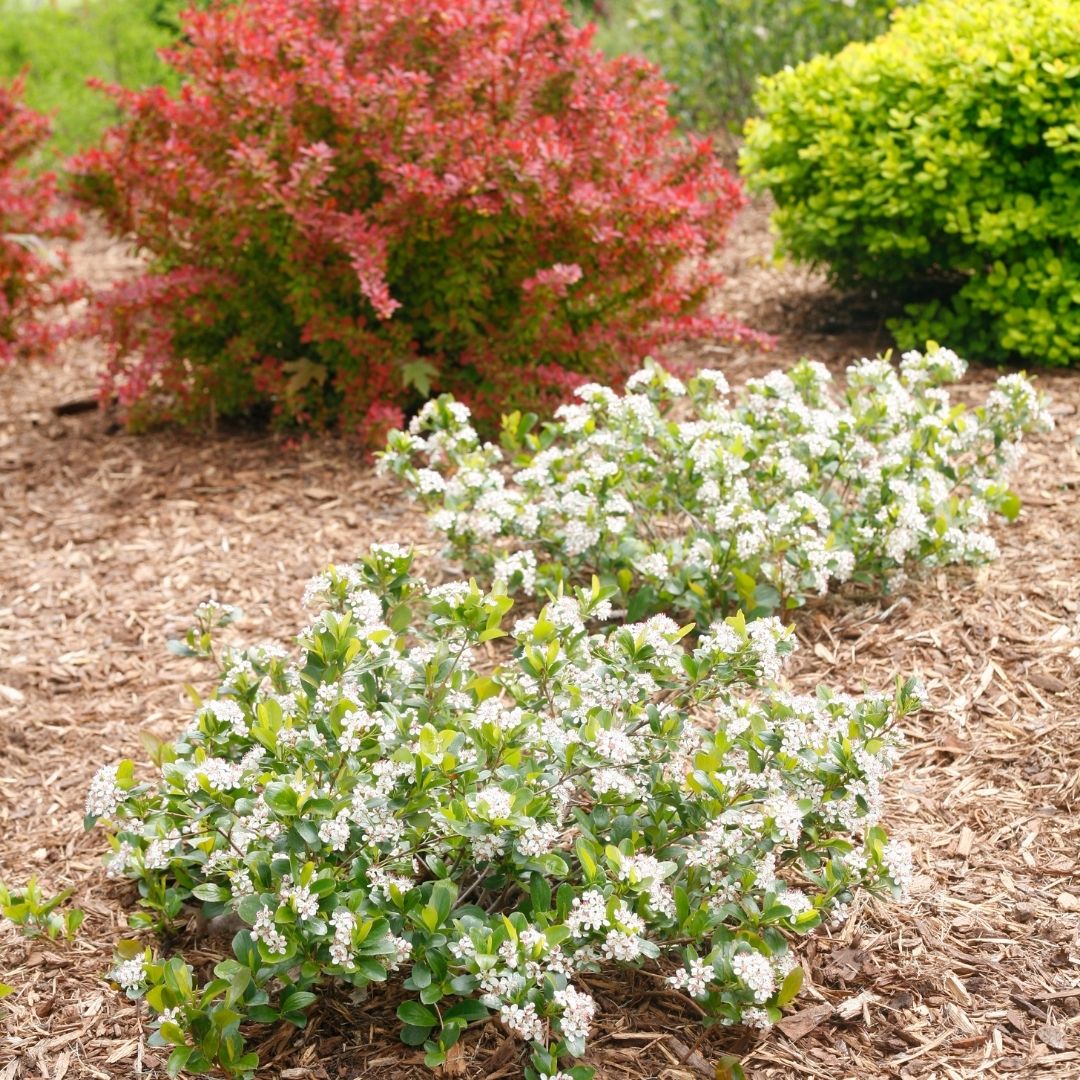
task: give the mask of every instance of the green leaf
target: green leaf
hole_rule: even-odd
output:
[[[162,1037],[169,1043],[175,1046],[182,1046],[186,1044],[186,1036],[182,1029],[174,1022],[165,1022],[160,1025],[159,1030]]]
[[[372,982],[382,982],[387,980],[387,971],[385,967],[370,957],[363,956],[359,956],[354,959],[358,970],[366,979]]]
[[[194,1048],[186,1045],[178,1045],[172,1052],[169,1058],[166,1066],[167,1072],[170,1077],[176,1077],[185,1067],[194,1052]]]
[[[778,1007],[782,1007],[790,1003],[798,993],[803,983],[804,973],[802,967],[796,967],[786,976],[778,993],[775,1002]]]
[[[587,881],[591,881],[595,878],[598,867],[590,843],[579,836],[575,841],[575,851]]]
[[[432,1010],[416,1001],[409,1000],[399,1005],[396,1011],[397,1017],[405,1024],[416,1028],[429,1029],[435,1027],[438,1023],[438,1017]]]
[[[431,1027],[421,1027],[405,1024],[402,1029],[400,1035],[401,1041],[407,1045],[414,1046],[418,1046],[423,1045],[428,1038],[431,1031]]]
[[[230,895],[229,891],[216,883],[208,882],[204,882],[193,889],[192,894],[195,898],[209,902],[220,902],[228,899]]]
[[[296,791],[290,786],[282,782],[275,781],[268,784],[263,795],[263,799],[270,808],[280,815],[296,815],[298,804]]]
[[[1016,520],[1020,513],[1022,508],[1022,504],[1020,499],[1015,493],[1010,490],[998,501],[998,510],[1007,520],[1011,522]]]
[[[546,911],[550,908],[552,895],[550,886],[542,875],[534,873],[531,878],[530,885],[530,898],[534,915],[539,912]]]
[[[306,1008],[316,1000],[316,995],[310,991],[302,990],[293,990],[281,998],[280,1005],[280,1012],[285,1013],[298,1012]]]
[[[457,895],[457,886],[448,879],[443,879],[436,882],[432,889],[431,902],[434,906],[438,916],[438,924],[446,923],[445,922],[451,911]]]
[[[134,939],[121,939],[116,946],[116,952],[123,960],[129,960],[134,958],[143,954],[144,950],[142,943]]]
[[[409,361],[401,366],[401,372],[402,386],[415,388],[422,397],[426,398],[430,396],[432,389],[432,380],[439,375],[438,370],[430,361],[423,359]]]
[[[254,924],[258,916],[264,905],[262,898],[257,894],[248,894],[242,898],[237,906],[237,911],[241,919],[250,925]]]
[[[321,842],[317,828],[313,822],[304,818],[300,818],[294,823],[293,827],[297,834],[302,838],[306,845],[313,847],[319,846]]]
[[[78,908],[74,908],[65,913],[64,920],[64,927],[65,935],[68,941],[72,940],[85,919],[85,912]]]
[[[443,1014],[444,1023],[459,1020],[470,1022],[485,1019],[490,1015],[488,1008],[478,1001],[473,999],[466,999],[457,1003]]]

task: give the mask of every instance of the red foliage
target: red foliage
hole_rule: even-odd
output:
[[[77,233],[75,215],[55,211],[55,177],[48,175],[34,178],[18,163],[49,136],[49,121],[21,103],[23,84],[21,77],[9,85],[0,83],[0,364],[46,351],[54,336],[53,327],[40,321],[45,309],[74,295],[75,286],[63,280],[66,253],[45,250],[45,240],[74,237]]]
[[[433,390],[452,390],[492,414],[507,397],[517,406],[551,405],[582,375],[616,379],[648,352],[680,337],[754,336],[723,316],[702,314],[702,301],[718,279],[709,264],[743,195],[705,141],[680,137],[666,111],[666,86],[653,68],[636,59],[605,60],[556,0],[244,0],[185,17],[186,43],[167,55],[186,80],[181,92],[110,90],[127,117],[98,147],[74,162],[78,192],[153,256],[143,278],[98,297],[87,324],[112,344],[107,386],[139,414],[179,418],[268,410],[280,422],[318,427],[333,422],[374,435]]]

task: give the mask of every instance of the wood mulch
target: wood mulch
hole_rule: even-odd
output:
[[[1028,1076],[1063,1080],[1080,1076],[1080,376],[1047,374],[1040,381],[1054,399],[1058,430],[1032,440],[1016,484],[1025,506],[1018,523],[995,528],[1003,556],[991,569],[936,572],[893,597],[871,600],[840,596],[799,616],[800,649],[788,675],[799,688],[823,681],[848,692],[888,686],[896,672],[917,674],[931,690],[932,707],[907,725],[908,749],[888,788],[887,825],[915,846],[917,873],[913,898],[904,905],[863,901],[840,932],[816,934],[806,945],[808,983],[783,1022],[766,1035],[699,1026],[694,1008],[643,973],[588,979],[604,1018],[587,1055],[602,1080],[713,1078],[724,1053],[739,1054],[750,1077],[846,1080]],[[0,1080],[163,1077],[163,1053],[146,1046],[142,1008],[110,989],[102,979],[132,903],[131,885],[105,878],[99,862],[104,837],[81,830],[84,789],[99,764],[128,755],[143,761],[139,732],[170,737],[187,722],[184,682],[206,686],[210,675],[164,650],[198,603],[211,595],[242,606],[244,636],[279,640],[300,623],[302,584],[327,562],[348,560],[375,538],[416,544],[426,568],[445,572],[422,522],[389,482],[376,478],[354,450],[330,439],[298,443],[262,436],[161,432],[139,437],[118,432],[98,413],[57,418],[52,407],[92,392],[95,357],[84,346],[48,366],[0,371],[0,877],[13,886],[36,874],[50,893],[70,886],[87,919],[72,945],[27,939],[6,921],[0,927],[0,979],[14,988],[0,1003]],[[780,340],[772,357],[715,347],[705,357],[739,379],[807,353],[835,365],[887,345],[878,308],[833,295],[814,274],[773,265],[761,206],[743,216],[727,257],[732,277],[716,301]],[[263,1075],[286,1078],[419,1080],[427,1074],[417,1053],[396,1041],[395,991],[378,989],[363,1001],[332,995],[315,1008],[309,1029],[260,1032]],[[520,1077],[521,1049],[492,1022],[469,1034],[446,1076]],[[83,245],[79,269],[103,278],[125,272],[125,255],[98,238]],[[209,960],[218,945],[193,937],[189,957]],[[996,373],[975,368],[967,381],[981,393]]]

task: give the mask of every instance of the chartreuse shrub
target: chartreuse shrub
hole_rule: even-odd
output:
[[[595,383],[578,389],[580,403],[564,406],[540,428],[517,412],[504,419],[504,450],[479,440],[464,406],[446,397],[425,406],[406,431],[392,433],[380,465],[404,480],[464,568],[531,595],[599,577],[634,619],[656,611],[682,612],[703,624],[738,607],[751,616],[791,608],[843,581],[886,587],[911,567],[983,561],[996,555],[996,543],[982,528],[992,513],[1015,518],[1020,504],[1006,484],[1024,433],[1051,423],[1039,393],[1020,375],[1006,376],[974,411],[953,403],[943,385],[961,377],[967,365],[949,350],[931,345],[927,353],[906,353],[897,371],[887,360],[862,360],[848,369],[845,390],[837,392],[825,367],[809,362],[750,381],[734,399],[721,372],[702,370],[685,386],[655,364],[630,377],[623,397]]]
[[[25,168],[25,160],[48,138],[49,126],[47,119],[26,106],[22,100],[23,80],[19,77],[9,84],[0,82],[0,367],[15,359],[44,352],[54,336],[45,318],[49,308],[74,296],[78,287],[64,280],[66,253],[61,249],[50,249],[47,242],[73,238],[77,232],[75,215],[57,209],[55,178],[49,174],[34,176]]]
[[[142,87],[170,80],[170,71],[156,50],[175,42],[179,29],[177,12],[188,5],[182,0],[79,0],[61,3],[36,3],[31,0],[0,0],[0,79],[11,78],[27,68],[27,101],[32,107],[52,116],[54,132],[42,155],[62,157],[95,141],[120,116],[114,104],[86,84],[89,78],[135,87]]]
[[[878,286],[912,301],[905,316],[889,324],[904,347],[933,334],[990,358],[1017,356],[1041,363],[1066,365],[1080,358],[1080,106],[1080,1],[1068,0],[927,0],[898,15],[891,30],[872,44],[850,46],[834,58],[820,58],[765,82],[758,99],[764,117],[749,128],[742,164],[752,186],[770,189],[778,205],[774,219],[783,249],[798,260],[824,264],[838,283]]]
[[[768,1026],[800,987],[797,939],[844,908],[857,888],[886,893],[902,889],[911,872],[910,853],[879,828],[880,782],[893,760],[897,722],[919,706],[914,685],[858,700],[821,689],[813,698],[793,695],[769,685],[795,640],[774,620],[719,622],[685,648],[684,631],[664,616],[592,636],[585,623],[611,614],[600,586],[560,597],[510,630],[513,652],[494,670],[479,670],[480,645],[501,635],[510,599],[462,581],[431,588],[411,573],[409,553],[383,544],[358,563],[317,577],[306,595],[325,606],[298,638],[298,655],[270,646],[220,652],[221,682],[180,739],[159,749],[160,773],[144,784],[128,761],[99,771],[87,799],[88,824],[103,819],[113,834],[109,870],[137,880],[145,923],[172,921],[193,904],[211,918],[229,914],[242,924],[209,983],[197,984],[191,966],[131,942],[122,946],[112,978],[133,997],[145,996],[155,1017],[152,1044],[173,1047],[169,1071],[248,1073],[258,1064],[238,1030],[249,1022],[302,1024],[318,993],[333,983],[361,988],[399,978],[409,995],[397,1011],[406,1043],[425,1046],[429,1066],[438,1065],[469,1024],[494,1016],[530,1048],[529,1080],[583,1080],[592,1070],[568,1062],[583,1053],[598,1006],[587,990],[588,973],[616,965],[645,966],[694,997],[710,1021]],[[217,609],[205,609],[188,642],[206,654]]]
[[[758,78],[822,53],[834,52],[851,41],[873,37],[886,28],[890,11],[905,0],[674,0],[625,0],[605,5],[601,25],[599,40],[608,51],[640,51],[661,67],[672,84],[671,107],[687,125],[701,129],[739,128],[753,109],[753,98]]]
[[[652,347],[677,338],[735,334],[731,321],[701,309],[716,276],[709,264],[742,197],[738,184],[718,163],[708,142],[680,137],[666,111],[666,86],[649,65],[632,58],[605,60],[557,0],[242,0],[184,17],[186,42],[168,55],[184,84],[181,93],[115,91],[126,119],[75,164],[78,191],[151,256],[147,273],[98,297],[87,325],[111,344],[106,389],[117,393],[135,421],[154,417],[269,416],[281,425],[341,428],[376,438],[435,390],[452,390],[491,412],[503,396],[533,407],[557,401],[586,373],[614,378]]]

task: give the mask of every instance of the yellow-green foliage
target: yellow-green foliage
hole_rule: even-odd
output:
[[[784,250],[798,260],[827,265],[837,282],[886,285],[910,301],[906,318],[890,324],[903,347],[931,336],[948,338],[968,352],[991,357],[1018,356],[1054,365],[1080,361],[1080,0],[927,0],[898,14],[890,31],[871,43],[850,45],[835,57],[821,57],[765,81],[757,98],[764,116],[749,127],[742,164],[752,186],[771,189],[778,207],[774,218]]]

